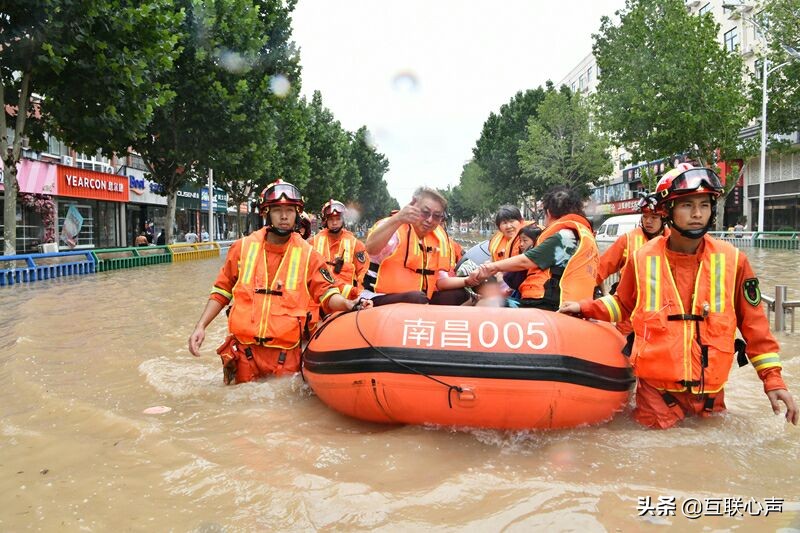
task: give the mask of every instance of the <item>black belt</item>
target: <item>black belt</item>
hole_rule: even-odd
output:
[[[435,270],[421,269],[417,269],[416,268],[415,273],[419,274],[428,275],[432,275],[436,273],[436,271]]]
[[[264,294],[271,295],[282,296],[282,291],[275,290],[262,288],[263,289],[255,289],[255,293],[258,294]]]
[[[667,318],[668,321],[703,321],[704,319],[703,315],[687,314],[677,314],[673,315],[668,315]]]

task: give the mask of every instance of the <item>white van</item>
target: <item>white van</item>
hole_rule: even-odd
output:
[[[622,235],[632,230],[640,224],[641,214],[630,214],[611,217],[602,223],[596,234],[596,241],[599,243],[610,243],[616,241]]]

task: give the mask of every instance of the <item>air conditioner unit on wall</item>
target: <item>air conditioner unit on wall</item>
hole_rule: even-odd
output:
[[[698,7],[700,3],[700,0],[687,0],[686,5],[687,7],[692,8]]]
[[[748,43],[747,45],[743,47],[742,51],[742,55],[744,56],[748,56],[753,55],[755,51],[754,48],[754,44],[752,43]]]
[[[72,166],[74,162],[72,157],[67,155],[63,155],[62,157],[61,155],[61,163],[64,165]]]

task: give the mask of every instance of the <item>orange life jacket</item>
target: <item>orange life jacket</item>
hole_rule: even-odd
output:
[[[421,240],[411,225],[403,223],[394,234],[400,241],[395,250],[379,264],[370,262],[370,271],[365,275],[364,284],[365,288],[375,293],[390,294],[419,290],[425,292],[429,298],[433,295],[439,271],[449,271],[451,267],[451,250],[449,237],[439,225]]]
[[[656,388],[672,391],[684,391],[688,389],[697,394],[719,392],[726,383],[734,358],[734,343],[737,326],[735,307],[735,283],[739,251],[730,244],[705,236],[701,261],[695,281],[692,306],[685,310],[665,255],[667,239],[660,237],[654,238],[636,252],[634,259],[637,298],[635,307],[631,314],[631,320],[636,336],[630,361],[637,377],[645,379]]]
[[[528,275],[519,290],[523,299],[549,299],[557,309],[563,301],[578,301],[593,297],[597,270],[599,262],[599,252],[594,237],[585,218],[579,215],[568,214],[555,221],[545,228],[536,243],[542,243],[548,238],[565,229],[571,229],[578,232],[578,248],[565,267],[553,267],[543,270],[535,267],[528,270]]]
[[[245,238],[242,244],[237,281],[232,290],[232,306],[229,318],[229,330],[242,344],[258,344],[269,347],[290,348],[297,346],[300,340],[311,298],[307,285],[309,260],[312,248],[298,233],[292,232],[278,270],[270,287],[266,287],[268,279],[264,232],[258,231]]]
[[[505,236],[502,232],[498,231],[492,237],[489,242],[489,249],[492,261],[497,261],[511,257],[510,245],[512,240]]]
[[[345,229],[341,230],[336,253],[331,252],[331,240],[327,227],[314,236],[311,241],[312,247],[320,253],[330,267],[329,269],[335,280],[335,285],[347,299],[357,295],[359,283],[357,278],[355,262],[357,239],[351,232]],[[342,261],[341,270],[336,274],[336,263],[340,257]],[[365,251],[363,261],[367,260]]]

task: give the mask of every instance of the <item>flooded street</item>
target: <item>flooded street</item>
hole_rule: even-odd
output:
[[[605,426],[562,431],[509,433],[375,425],[344,418],[323,405],[298,377],[223,387],[219,359],[213,351],[227,333],[223,315],[210,326],[201,359],[190,356],[185,342],[200,314],[222,259],[155,266],[26,284],[0,290],[0,530],[133,531],[365,530],[422,531],[466,530],[633,531],[671,524],[683,530],[800,531],[800,430],[774,415],[752,366],[733,370],[726,396],[728,414],[707,421],[692,419],[678,429],[663,432],[642,430],[624,412]],[[788,284],[790,300],[800,300],[800,255],[796,252],[748,250],[765,295],[773,296],[775,284]],[[785,378],[796,398],[800,395],[800,332],[780,335]],[[690,498],[721,501],[720,515],[690,520],[681,514],[681,503]],[[661,498],[675,497],[676,516],[639,516],[640,500],[649,497],[655,506]],[[764,507],[771,498],[784,499],[781,508],[764,517]],[[747,504],[728,517],[724,508],[733,501]],[[159,415],[142,412],[156,405],[172,409]]]

